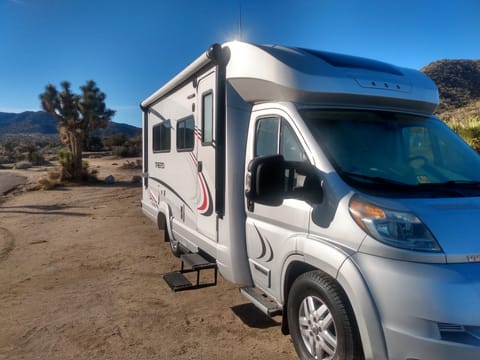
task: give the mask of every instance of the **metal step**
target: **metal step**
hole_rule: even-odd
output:
[[[216,263],[209,259],[207,259],[199,253],[189,253],[181,255],[181,270],[164,274],[163,278],[172,290],[177,292],[178,291],[201,288],[216,285],[217,283],[218,272]],[[210,269],[214,270],[214,280],[209,283],[200,283],[200,271]],[[196,283],[194,284],[183,274],[196,272]]]
[[[193,270],[212,269],[217,267],[216,263],[206,259],[201,255],[198,253],[188,253],[186,254],[182,254],[181,257],[182,262],[182,266],[186,266],[191,268]]]
[[[251,302],[260,310],[265,314],[271,317],[283,314],[282,313],[282,308],[267,295],[258,291],[252,287],[244,287],[240,289],[240,293]]]
[[[179,291],[189,289],[193,287],[193,284],[181,273],[177,271],[174,272],[166,273],[163,277],[166,282],[173,291]]]

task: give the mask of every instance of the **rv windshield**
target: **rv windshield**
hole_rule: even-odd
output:
[[[443,123],[435,117],[424,117],[398,113],[376,111],[304,109],[300,112],[307,125],[323,150],[344,181],[362,190],[377,193],[395,193],[410,196],[480,196],[480,156]]]

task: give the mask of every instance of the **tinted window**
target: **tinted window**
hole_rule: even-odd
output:
[[[279,153],[283,155],[285,160],[290,161],[305,161],[306,157],[298,140],[298,139],[292,129],[284,119],[281,126],[280,149]]]
[[[211,92],[204,95],[202,99],[202,126],[203,130],[202,135],[202,144],[209,144],[213,143],[213,93]]]
[[[177,151],[189,151],[193,149],[194,145],[194,120],[193,116],[188,118],[177,122]]]
[[[255,156],[270,155],[277,154],[278,148],[278,135],[279,119],[275,117],[270,118],[263,118],[259,120],[257,124],[256,137],[256,141]]]
[[[153,152],[163,152],[170,151],[171,145],[171,126],[169,121],[165,121],[152,127],[153,128]]]
[[[305,154],[299,142],[297,137],[286,120],[275,117],[267,117],[259,120],[257,124],[255,156],[270,155],[279,154],[283,155],[285,160],[290,161],[302,161],[306,160]]]

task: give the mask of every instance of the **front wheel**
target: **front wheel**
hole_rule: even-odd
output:
[[[356,324],[351,307],[344,292],[329,276],[318,271],[313,271],[301,275],[293,284],[288,297],[287,313],[289,327],[296,351],[301,359],[330,360],[351,360],[363,358]]]

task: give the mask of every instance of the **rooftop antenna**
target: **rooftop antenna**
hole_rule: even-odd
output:
[[[239,2],[239,20],[238,24],[239,40],[242,41],[243,41],[243,36],[242,19],[242,11],[241,2]]]

